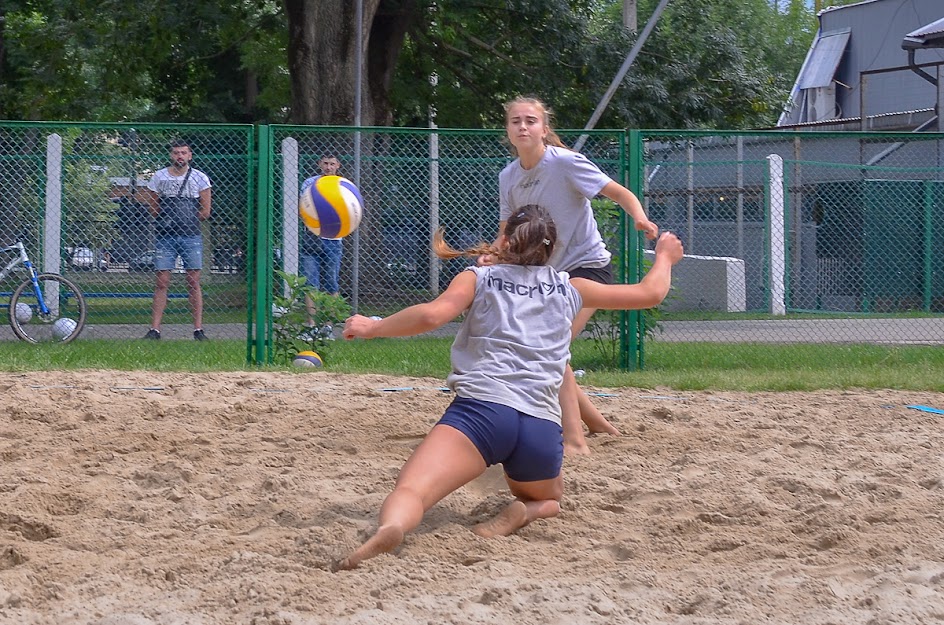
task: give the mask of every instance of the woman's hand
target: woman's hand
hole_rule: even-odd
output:
[[[371,319],[362,315],[353,315],[346,320],[342,333],[343,338],[350,340],[356,338],[364,338],[366,339],[373,338],[374,334],[372,330],[379,320]]]
[[[648,240],[655,240],[659,233],[659,226],[648,219],[644,221],[636,221],[635,226],[636,229],[643,232],[645,236]]]
[[[677,264],[683,257],[684,253],[683,246],[679,238],[674,233],[666,231],[662,234],[657,243],[655,249],[656,256],[667,259],[673,265]]]

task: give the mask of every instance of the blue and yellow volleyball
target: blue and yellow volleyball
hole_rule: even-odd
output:
[[[313,351],[300,351],[295,357],[293,361],[293,365],[299,367],[319,368],[323,366],[323,362],[319,354]]]
[[[351,181],[343,177],[334,175],[319,176],[301,195],[299,202],[299,214],[306,228],[318,236],[332,239],[343,238],[354,232],[360,224],[364,202],[359,190]]]

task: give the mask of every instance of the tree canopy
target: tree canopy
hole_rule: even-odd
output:
[[[639,35],[622,27],[620,0],[363,0],[362,54],[358,55],[355,0],[239,0],[234,3],[204,3],[186,0],[169,5],[152,0],[131,3],[108,0],[7,0],[0,9],[0,115],[6,119],[201,122],[281,122],[352,125],[356,80],[362,76],[362,125],[426,126],[432,119],[446,127],[493,127],[502,123],[502,103],[520,93],[536,94],[554,107],[559,127],[583,127]],[[671,2],[597,126],[602,127],[663,127],[752,128],[775,123],[818,25],[806,0],[687,0]],[[638,0],[640,31],[655,9],[658,0]]]
[[[5,119],[45,119],[71,121],[158,121],[235,122],[260,120],[288,105],[283,94],[287,92],[284,51],[287,36],[281,4],[267,0],[245,0],[235,3],[204,3],[187,0],[172,4],[150,0],[131,3],[112,0],[6,0],[0,9],[0,112]],[[256,79],[265,74],[265,82]]]

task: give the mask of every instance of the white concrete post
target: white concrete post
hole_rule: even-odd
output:
[[[437,133],[431,133],[429,138],[430,156],[430,242],[433,235],[440,227],[440,210],[439,145]],[[435,295],[439,295],[440,261],[430,246],[430,291]],[[431,128],[437,128],[433,122]]]
[[[298,210],[300,185],[299,152],[298,142],[293,137],[284,138],[281,144],[281,152],[283,164],[283,179],[282,188],[283,192],[282,207],[283,218],[282,223],[282,255],[283,269],[286,273],[299,275],[299,215]],[[285,297],[290,295],[288,285],[285,285]]]
[[[53,273],[60,273],[61,267],[60,253],[62,216],[62,137],[57,134],[52,134],[47,137],[46,160],[46,177],[44,246],[43,250],[42,271]]]
[[[785,271],[786,267],[785,258],[785,204],[783,162],[782,157],[776,154],[772,154],[767,157],[769,168],[769,189],[770,237],[769,244],[770,256],[769,260],[770,292],[770,313],[774,315],[786,315],[785,296]]]
[[[48,273],[61,273],[60,250],[61,246],[62,204],[62,137],[57,134],[52,134],[47,137],[46,160],[46,188],[44,242],[43,246],[42,271]],[[57,317],[59,313],[58,283],[51,281],[46,284],[44,296],[52,314]]]

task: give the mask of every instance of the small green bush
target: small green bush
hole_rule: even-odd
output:
[[[278,363],[290,363],[299,352],[308,350],[317,352],[324,362],[330,352],[334,338],[331,330],[350,316],[352,308],[344,298],[325,293],[307,284],[306,278],[276,270],[278,276],[287,287],[287,294],[276,294],[273,299],[273,348],[274,360]]]

